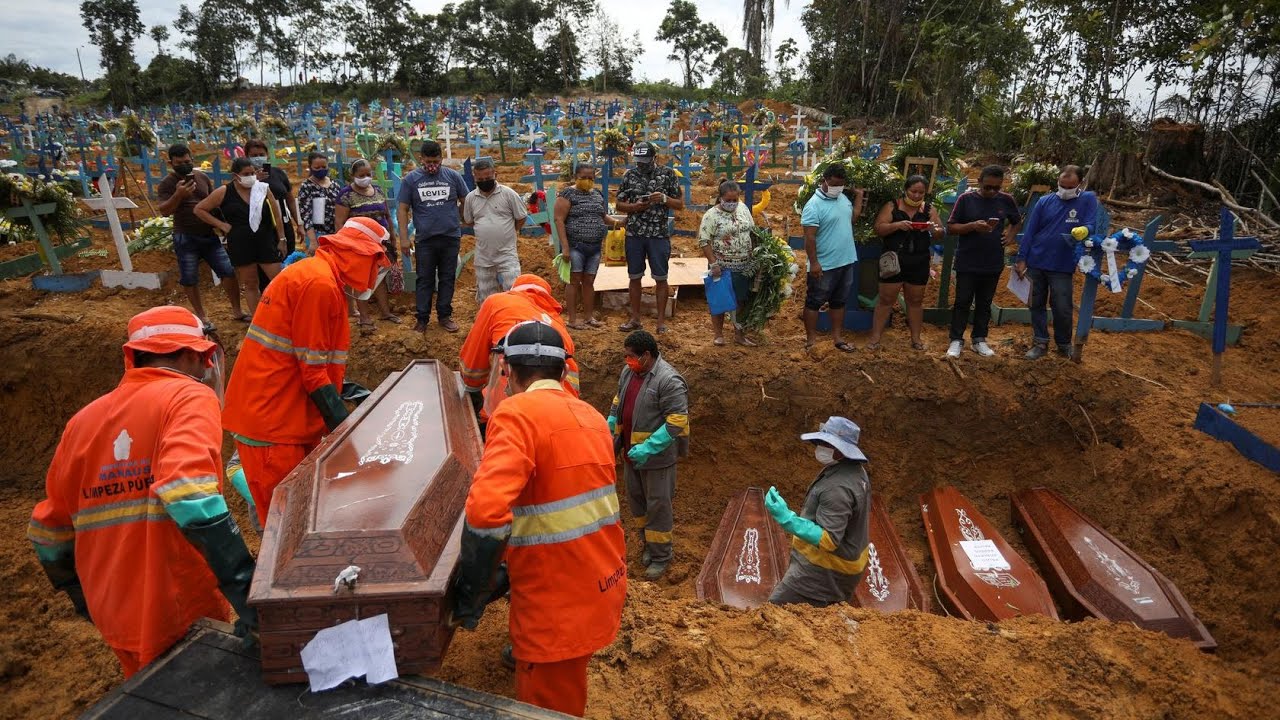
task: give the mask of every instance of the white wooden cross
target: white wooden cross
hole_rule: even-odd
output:
[[[123,271],[105,270],[101,273],[101,280],[104,287],[114,287],[159,289],[163,286],[164,273],[134,272],[118,213],[118,209],[134,209],[138,207],[129,197],[114,198],[111,191],[111,182],[104,173],[99,180],[98,187],[102,197],[81,199],[91,209],[105,212]]]

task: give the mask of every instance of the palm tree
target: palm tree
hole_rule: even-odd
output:
[[[763,71],[765,64],[765,56],[769,49],[770,35],[774,25],[774,0],[743,0],[743,29],[745,46],[753,61],[758,71]],[[788,9],[790,0],[784,0]]]

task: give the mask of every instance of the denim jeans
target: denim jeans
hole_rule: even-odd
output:
[[[1073,285],[1074,273],[1049,271],[1030,268],[1026,272],[1031,284],[1029,303],[1034,342],[1046,346],[1049,341],[1046,306],[1046,301],[1050,302],[1052,309],[1055,342],[1061,349],[1070,346],[1072,341],[1073,293]]]
[[[425,322],[429,320],[433,293],[435,295],[437,319],[441,321],[451,317],[453,310],[452,304],[457,272],[460,237],[438,235],[415,240],[416,280],[415,288],[416,302],[416,316],[418,321]]]

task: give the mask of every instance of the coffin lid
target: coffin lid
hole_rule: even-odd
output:
[[[915,568],[878,494],[873,494],[871,500],[868,558],[868,563],[858,584],[851,602],[860,607],[889,612],[912,609],[930,612],[932,604]]]
[[[713,601],[744,609],[756,607],[765,603],[787,569],[789,562],[789,546],[787,536],[764,508],[764,490],[752,486],[735,495],[729,502],[697,579],[696,593],[699,598]]]

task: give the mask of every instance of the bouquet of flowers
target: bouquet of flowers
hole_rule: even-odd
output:
[[[1086,236],[1075,245],[1075,256],[1077,269],[1081,274],[1094,279],[1116,292],[1129,280],[1135,277],[1150,257],[1150,250],[1145,244],[1142,234],[1129,228],[1125,228],[1106,237]],[[1114,256],[1117,251],[1128,251],[1127,262],[1118,267]]]
[[[267,132],[278,138],[292,135],[292,131],[286,121],[279,117],[274,115],[265,117],[262,121],[259,126],[262,131]]]
[[[173,236],[173,221],[171,216],[157,216],[144,221],[140,227],[134,234],[134,240],[128,246],[130,253],[146,250],[159,249],[167,249],[172,246]]]
[[[407,142],[404,139],[392,132],[388,132],[377,137],[375,143],[376,151],[380,153],[387,150],[395,151],[402,158],[409,157],[409,150]]]
[[[233,121],[231,128],[234,134],[247,140],[260,136],[260,129],[258,123],[252,116],[245,114]]]
[[[955,178],[960,170],[957,161],[958,145],[954,131],[936,132],[922,128],[908,134],[896,145],[890,160],[896,168],[904,168],[907,157],[917,157],[936,158],[938,162],[938,174]]]
[[[785,239],[772,233],[769,229],[757,226],[752,230],[754,245],[752,256],[756,269],[756,276],[754,280],[755,292],[739,318],[746,330],[757,331],[763,328],[767,321],[778,313],[785,302],[792,294],[792,284],[799,271],[795,256]]]
[[[597,143],[597,147],[600,154],[604,154],[609,151],[619,154],[624,154],[630,148],[630,141],[625,134],[615,128],[608,128],[596,135]]]
[[[40,216],[41,223],[49,233],[64,238],[80,230],[84,223],[74,196],[67,188],[65,184],[39,176],[32,178],[19,174],[0,174],[0,217],[8,208],[22,206],[24,199],[34,206],[51,202],[56,205],[55,212]],[[9,220],[9,238],[21,237],[34,240],[30,217],[19,217]]]
[[[1010,190],[1015,200],[1020,204],[1024,204],[1029,200],[1031,186],[1042,185],[1052,188],[1056,186],[1060,171],[1057,166],[1049,163],[1029,162],[1023,162],[1014,166],[1012,170],[1012,178]]]

